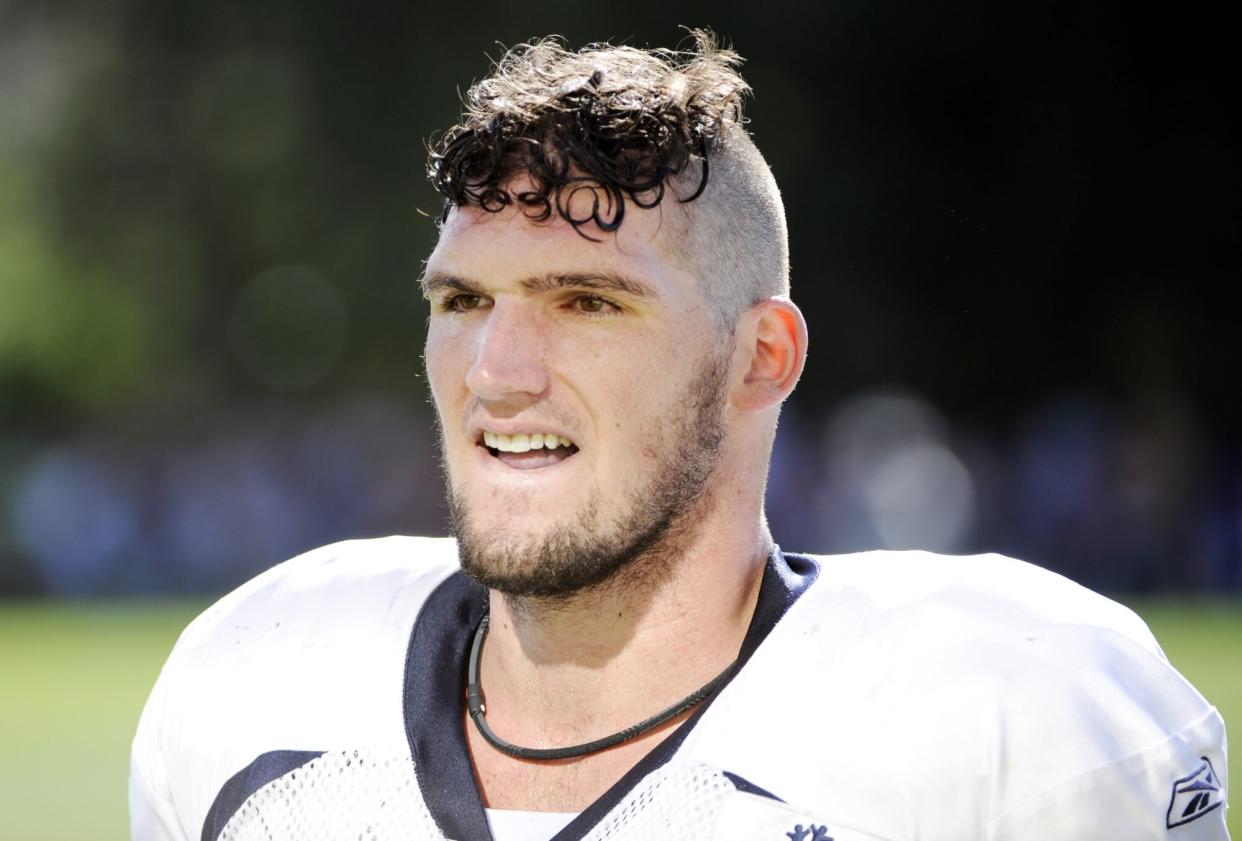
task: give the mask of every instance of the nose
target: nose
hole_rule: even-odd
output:
[[[535,314],[519,302],[496,301],[492,306],[482,330],[475,337],[476,345],[474,361],[466,376],[466,385],[480,400],[491,402],[542,394],[548,389],[549,379],[546,364],[546,338],[544,329]]]

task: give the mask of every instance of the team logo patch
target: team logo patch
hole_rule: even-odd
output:
[[[1220,782],[1209,760],[1205,757],[1201,757],[1202,763],[1193,773],[1174,782],[1171,800],[1167,816],[1166,826],[1170,829],[1193,821],[1221,806],[1224,801]]]

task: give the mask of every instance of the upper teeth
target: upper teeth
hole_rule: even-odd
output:
[[[574,445],[569,439],[550,433],[536,433],[530,434],[522,433],[511,435],[502,434],[484,430],[483,439],[486,446],[504,452],[521,453],[540,448],[553,449],[560,447],[569,447]]]

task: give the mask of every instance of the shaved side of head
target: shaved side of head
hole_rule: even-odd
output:
[[[737,125],[729,130],[711,156],[706,187],[693,202],[677,203],[674,210],[664,213],[660,246],[665,253],[700,278],[724,328],[731,329],[739,314],[759,302],[776,295],[788,295],[790,288],[789,243],[783,203],[775,180],[768,165],[747,133]],[[682,174],[672,192],[682,193],[696,189],[700,179],[699,172]],[[660,210],[674,206],[674,202],[665,202]]]

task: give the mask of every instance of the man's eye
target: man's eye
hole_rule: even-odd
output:
[[[577,310],[583,313],[590,314],[601,314],[618,310],[616,305],[605,299],[594,296],[585,295],[574,298],[574,305]]]
[[[452,312],[464,312],[473,310],[478,308],[481,302],[481,296],[473,294],[467,294],[463,293],[454,295],[443,303],[443,309]]]

